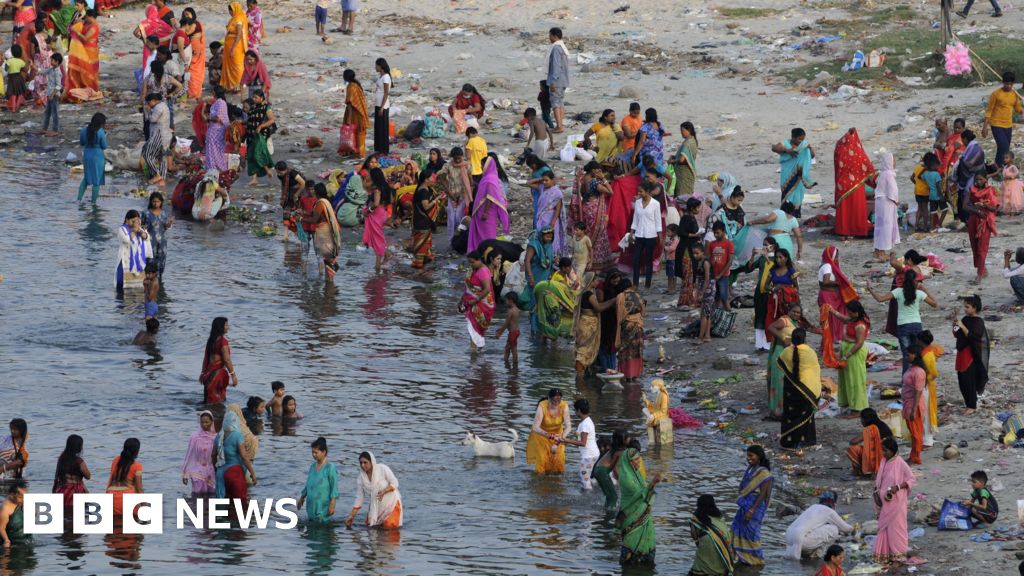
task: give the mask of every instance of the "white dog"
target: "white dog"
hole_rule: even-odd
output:
[[[515,443],[518,439],[518,433],[513,429],[508,429],[512,436],[512,440],[504,442],[488,442],[480,438],[471,432],[467,432],[462,442],[463,445],[469,446],[473,446],[474,450],[476,456],[504,458],[505,459],[515,459]]]

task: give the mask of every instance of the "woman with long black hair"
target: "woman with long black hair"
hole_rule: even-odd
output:
[[[83,148],[83,178],[79,186],[78,201],[82,200],[88,186],[92,186],[91,202],[95,204],[99,196],[100,186],[105,184],[105,169],[106,161],[104,151],[107,147],[107,140],[105,130],[106,115],[97,112],[92,117],[88,125],[80,130],[80,144]]]
[[[113,506],[116,519],[122,517],[123,505],[122,501],[124,493],[130,494],[143,493],[142,476],[142,465],[137,460],[141,446],[140,441],[136,438],[129,438],[125,440],[121,454],[113,460],[107,485],[106,492],[113,495]]]
[[[375,99],[374,118],[374,149],[376,153],[388,154],[390,142],[389,123],[390,94],[392,85],[391,70],[385,58],[378,58],[375,63],[375,67],[378,74],[374,95]]]
[[[83,449],[84,441],[82,437],[76,434],[68,435],[65,449],[61,454],[57,463],[52,490],[53,494],[63,494],[64,507],[66,511],[71,509],[74,494],[88,493],[83,480],[91,479],[91,473],[81,455]]]
[[[990,341],[984,321],[979,315],[982,305],[980,297],[973,295],[964,299],[965,316],[954,323],[953,331],[956,339],[956,367],[959,387],[966,406],[966,414],[971,414],[976,411],[978,399],[983,395],[988,379]]]
[[[232,362],[230,346],[226,336],[229,330],[228,319],[224,317],[218,317],[213,320],[209,336],[205,348],[202,370],[199,378],[204,388],[204,403],[209,404],[220,403],[226,401],[226,390],[229,385],[238,386],[238,379]]]

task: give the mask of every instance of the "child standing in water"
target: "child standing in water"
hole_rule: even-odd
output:
[[[573,232],[573,268],[578,278],[582,280],[587,269],[590,263],[590,256],[592,248],[592,241],[586,234],[586,225],[582,222],[576,222]]]
[[[509,359],[511,355],[512,361],[511,366],[518,367],[518,353],[517,344],[520,333],[519,326],[519,318],[520,310],[518,306],[518,296],[515,292],[510,292],[505,295],[505,300],[508,310],[508,315],[505,322],[497,332],[495,337],[499,338],[504,331],[508,330],[508,335],[504,351],[503,359],[506,367],[510,366]]]
[[[132,344],[140,346],[148,346],[156,343],[156,335],[160,326],[159,321],[155,318],[150,318],[145,321],[146,329],[138,332],[134,338]]]
[[[297,402],[294,397],[289,395],[284,397],[282,401],[282,419],[289,420],[295,420],[303,418],[303,416],[297,409]]]
[[[154,262],[150,261],[144,268],[145,276],[143,282],[145,297],[145,302],[144,306],[145,312],[145,319],[148,320],[156,317],[158,310],[157,298],[160,287],[160,282],[158,276],[158,265]]]
[[[281,418],[283,411],[283,400],[285,396],[285,384],[280,381],[274,381],[271,383],[272,391],[272,397],[267,404],[267,409],[272,418]]]
[[[592,489],[591,472],[601,453],[598,447],[595,426],[589,415],[589,401],[581,397],[574,402],[574,409],[576,413],[576,417],[580,419],[577,429],[578,440],[564,439],[564,443],[581,447],[579,476],[583,490],[588,491]]]

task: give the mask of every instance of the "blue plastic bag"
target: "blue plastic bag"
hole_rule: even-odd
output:
[[[959,502],[947,499],[945,498],[939,516],[938,530],[969,530],[971,526],[969,509]]]

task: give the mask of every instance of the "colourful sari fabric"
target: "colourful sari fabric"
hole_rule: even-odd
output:
[[[651,566],[655,565],[656,536],[652,513],[655,491],[649,487],[639,468],[642,464],[642,458],[637,450],[629,448],[620,456],[617,466],[619,485],[621,494],[619,515],[616,521],[622,538],[620,554],[620,563],[625,566]],[[634,460],[640,466],[634,467]]]
[[[761,525],[770,503],[773,480],[770,470],[760,466],[748,466],[740,484],[739,496],[737,503],[738,508],[731,527],[732,535],[732,543],[739,563],[755,566],[764,565],[764,553],[761,546]],[[761,485],[768,483],[768,495],[756,509],[753,508],[759,496]],[[746,520],[746,513],[753,509],[753,514],[750,520]]]
[[[915,478],[908,464],[897,454],[892,460],[882,459],[875,481],[875,489],[877,497],[876,508],[878,515],[878,533],[872,551],[874,562],[882,563],[905,562],[909,548],[909,539],[907,527],[909,488],[896,491],[889,502],[885,500],[885,494],[890,487],[905,483],[911,488],[915,483]],[[880,508],[877,501],[881,502]]]
[[[970,191],[970,200],[973,205],[984,203],[989,209],[977,208],[976,212],[971,213],[968,221],[970,245],[972,250],[973,263],[979,275],[984,275],[986,271],[986,259],[988,254],[991,237],[998,235],[996,228],[996,209],[998,205],[998,197],[995,187],[990,185],[982,189],[973,186]]]
[[[60,9],[50,12],[49,17],[53,24],[53,29],[56,34],[62,37],[68,37],[69,32],[69,28],[74,20],[76,13],[75,3],[61,5]]]
[[[205,34],[200,23],[196,21],[196,29],[190,37],[190,41],[192,50],[192,55],[188,70],[189,74],[187,90],[188,97],[194,99],[198,99],[202,97],[203,87],[205,80],[207,63]]]
[[[840,407],[849,408],[855,411],[859,411],[869,407],[867,392],[867,345],[862,345],[859,350],[850,357],[838,371],[838,403]],[[855,346],[855,342],[843,341],[840,345],[840,354],[845,358]],[[869,334],[869,330],[865,335],[865,341]],[[867,324],[864,329],[868,330]]]
[[[341,229],[332,205],[326,198],[319,198],[313,209],[314,220],[318,219],[322,214],[323,220],[317,224],[314,236],[314,247],[319,258],[328,263],[333,263],[340,254],[341,244]]]
[[[143,75],[144,77],[150,73],[146,68],[152,54],[144,40],[149,36],[156,36],[159,40],[159,44],[164,45],[170,40],[174,33],[174,29],[170,25],[160,18],[158,9],[155,5],[149,4],[145,10],[145,18],[138,26],[143,40],[142,63]]]
[[[248,45],[248,49],[255,51],[258,55],[264,33],[264,26],[261,9],[257,6],[253,6],[252,8],[246,11],[246,16],[248,24],[248,31],[247,35]]]
[[[673,196],[690,195],[694,194],[694,189],[696,177],[696,159],[698,150],[695,138],[690,137],[685,139],[681,144],[675,156],[672,167],[675,177]],[[723,189],[722,194],[727,197],[733,191]],[[687,160],[686,164],[679,164],[680,157],[685,157]]]
[[[860,476],[870,476],[875,474],[879,468],[882,457],[882,450],[881,437],[877,426],[872,424],[862,429],[862,444],[850,446],[847,450],[847,455]]]
[[[248,46],[248,24],[245,12],[241,5],[237,2],[232,2],[230,6],[231,18],[226,27],[226,33],[223,43],[222,64],[220,85],[230,91],[236,91],[240,89],[242,76],[244,69],[244,59]],[[241,32],[237,31],[240,26]]]
[[[932,430],[937,429],[939,424],[938,417],[938,412],[936,383],[938,375],[936,363],[937,359],[945,354],[944,349],[939,345],[934,343],[922,349],[922,359],[924,363],[927,377],[928,411],[927,417]]]
[[[534,296],[536,304],[536,313],[541,333],[550,338],[568,337],[572,332],[573,319],[576,305],[576,298],[571,289],[564,282],[554,279],[537,282],[534,288]],[[556,274],[557,278],[561,278],[561,274]]]
[[[216,99],[210,107],[209,114],[210,119],[206,126],[205,139],[205,159],[204,166],[206,170],[215,169],[222,172],[227,170],[228,165],[225,153],[225,132],[230,122],[228,112],[227,103],[221,99]]]
[[[805,140],[794,148],[789,140],[783,143],[787,150],[792,150],[796,152],[795,156],[788,153],[779,154],[779,161],[781,166],[780,179],[780,185],[782,193],[782,202],[790,202],[799,209],[802,204],[806,190],[814,185],[811,175],[812,160],[809,141]]]
[[[868,213],[865,186],[867,182],[875,172],[875,168],[863,148],[856,129],[852,129],[837,142],[834,153],[835,173],[835,222],[834,231],[836,235],[845,236],[865,237],[870,234],[872,226],[868,219]]]
[[[548,189],[541,189],[538,203],[537,230],[550,226],[554,232],[552,246],[555,254],[560,256],[565,254],[568,247],[567,236],[565,228],[565,212],[563,204],[563,194],[558,185]],[[555,211],[559,211],[557,220],[555,220]],[[479,190],[477,197],[479,202]]]
[[[204,352],[204,358],[201,373],[199,378],[204,387],[204,403],[208,404],[224,402],[226,398],[226,390],[230,382],[230,375],[227,367],[223,360],[225,350],[230,351],[230,346],[226,337],[221,336],[215,344],[214,349],[218,359],[211,361],[211,354]]]
[[[358,157],[366,156],[366,135],[370,124],[365,92],[361,84],[357,82],[349,82],[346,87],[345,102],[346,106],[343,118],[343,124],[355,125],[355,143]]]
[[[137,461],[133,462],[130,466],[123,479],[116,479],[120,458],[120,454],[112,461],[106,493],[113,495],[113,505],[114,517],[120,519],[123,514],[123,494],[135,494],[135,480],[137,475],[143,473],[143,466]]]
[[[637,174],[632,176],[626,176],[613,180],[611,184],[613,195],[608,204],[608,217],[607,224],[608,240],[614,251],[623,237],[628,233],[632,218],[632,210],[641,179]]]
[[[216,481],[215,494],[217,498],[227,498],[247,500],[248,494],[248,484],[246,478],[246,471],[243,465],[242,454],[244,447],[244,436],[242,432],[242,419],[233,411],[226,411],[221,430],[217,435],[214,442],[218,455],[215,476]]]
[[[553,441],[546,437],[531,431],[528,441],[526,451],[527,464],[534,464],[536,474],[563,474],[565,465],[565,443],[559,443],[556,447]],[[556,435],[562,435],[565,431],[564,417],[568,412],[568,406],[565,400],[561,402],[556,416],[551,416],[548,408],[550,402],[546,399],[538,403],[543,415],[541,427],[547,434]]]
[[[768,358],[768,407],[771,416],[782,417],[784,387],[784,376],[778,361],[785,347],[785,343],[778,339],[773,339]],[[785,324],[781,332],[787,341],[795,328],[789,317],[785,317]],[[765,325],[770,327],[774,320]]]
[[[373,250],[376,256],[385,256],[387,248],[387,242],[384,233],[384,226],[388,218],[387,208],[384,206],[379,206],[364,216],[364,230],[362,238],[362,242]]]
[[[615,261],[613,257],[608,235],[608,199],[597,190],[597,181],[592,179],[587,190],[582,190],[583,170],[578,168],[575,180],[574,190],[570,204],[568,230],[575,230],[575,222],[583,222],[586,227],[585,234],[591,241],[590,261],[587,270],[596,272],[603,271],[614,265]]]
[[[216,434],[214,430],[207,431],[200,428],[191,435],[181,471],[182,479],[191,481],[193,494],[210,494],[216,489],[215,476],[215,471],[212,461]],[[207,411],[200,413],[200,418],[205,414],[213,418],[212,412]]]
[[[784,448],[797,448],[811,446],[817,443],[814,417],[821,392],[821,375],[817,355],[811,347],[805,344],[797,346],[788,346],[781,354],[777,361],[784,377],[783,394],[783,413],[780,443]],[[798,362],[793,359],[798,355]]]
[[[99,91],[99,25],[94,23],[90,25],[84,21],[80,21],[71,26],[69,33],[70,37],[70,46],[67,58],[66,89],[65,100],[71,102],[79,101],[72,92],[77,89],[88,89],[94,91]]]
[[[731,533],[721,518],[711,517],[711,525],[706,525],[695,519],[690,520],[691,535],[697,540],[697,549],[689,576],[720,576],[731,575],[734,570],[734,553],[731,542]]]
[[[470,275],[465,282],[465,287],[462,299],[462,307],[470,327],[481,339],[484,337],[492,319],[495,309],[495,301],[493,289],[491,272],[486,266],[482,266]],[[487,296],[477,302],[476,301],[486,290]]]
[[[619,334],[616,342],[619,369],[626,378],[638,378],[643,371],[644,329],[644,320],[643,316],[645,307],[642,297],[632,288],[619,295],[617,305],[619,324]]]
[[[471,215],[467,248],[469,252],[475,251],[480,244],[486,240],[494,240],[497,236],[498,224],[501,224],[504,233],[508,235],[510,224],[507,210],[508,205],[497,170],[497,163],[492,159],[488,159],[478,185]]]
[[[57,494],[62,494],[63,498],[65,513],[73,507],[73,498],[75,494],[82,494],[89,493],[84,483],[84,479],[81,474],[71,475],[59,475],[59,466],[58,469],[58,474],[55,475],[52,493]],[[76,465],[79,470],[83,462],[82,458],[76,458]]]
[[[601,329],[600,318],[592,310],[585,313],[581,312],[576,320],[574,329],[575,349],[575,361],[577,368],[588,369],[597,359],[601,337]],[[583,297],[588,298],[590,293],[585,291]]]

